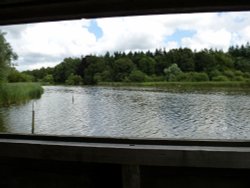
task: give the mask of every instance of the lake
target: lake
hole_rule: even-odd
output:
[[[91,136],[108,137],[164,138],[207,139],[250,139],[250,92],[244,92],[184,92],[164,91],[147,88],[123,88],[101,87],[76,87],[54,86],[44,86],[45,91],[40,99],[34,100],[35,112],[35,134]],[[32,115],[32,105],[33,101],[24,104],[0,108],[0,131],[11,133],[31,133]]]

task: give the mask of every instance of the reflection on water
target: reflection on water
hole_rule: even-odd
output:
[[[35,132],[38,134],[51,134],[74,135],[116,137],[172,138],[205,139],[250,139],[250,95],[246,93],[235,93],[227,94],[222,92],[218,93],[184,93],[164,92],[147,89],[124,89],[97,87],[75,87],[49,86],[45,87],[45,92],[41,99],[35,101],[36,119],[36,127]],[[31,133],[32,102],[23,105],[0,109],[1,132],[27,133]],[[72,103],[72,96],[74,96],[74,103]]]

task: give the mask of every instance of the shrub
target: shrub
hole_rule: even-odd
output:
[[[234,79],[234,81],[245,81],[244,77],[242,76],[236,76]]]
[[[9,72],[8,76],[7,77],[8,82],[14,83],[15,82],[31,82],[35,79],[33,77],[24,73],[21,73],[14,69],[11,69]]]
[[[233,71],[229,70],[225,71],[224,71],[223,75],[230,79],[230,80],[234,80],[235,76],[235,73]]]
[[[197,82],[205,81],[209,81],[209,78],[207,74],[205,73],[198,73],[194,72],[192,76],[192,81]]]
[[[246,78],[250,78],[250,73],[249,72],[245,72],[247,73],[244,73],[244,77]]]
[[[166,79],[169,81],[176,81],[177,77],[180,73],[182,73],[181,69],[179,68],[177,64],[172,64],[171,66],[165,69],[164,70],[165,76],[166,74]]]
[[[235,71],[235,75],[238,76],[243,76],[244,74],[244,73],[238,70],[239,71]]]
[[[97,83],[101,82],[102,81],[102,77],[101,73],[96,73],[93,78],[94,82]]]
[[[217,70],[212,70],[214,71],[209,72],[209,77],[211,81],[213,77],[221,76],[223,74],[221,72]]]
[[[49,84],[53,84],[54,82],[54,80],[53,75],[49,74],[45,76],[42,80],[43,83]]]
[[[209,81],[209,78],[207,74],[205,73],[190,72],[188,73],[181,73],[176,77],[176,81],[194,82]]]
[[[101,80],[99,81],[103,81],[108,82],[112,81],[112,70],[110,69],[106,70],[104,70],[101,74]]]
[[[222,76],[217,76],[212,78],[212,81],[229,81],[229,80],[226,76],[220,75]]]
[[[178,76],[176,77],[176,81],[182,81],[186,82],[191,81],[190,76],[192,74],[188,73],[182,73],[178,74]]]
[[[142,71],[138,70],[133,70],[130,74],[128,78],[130,81],[135,82],[144,82],[145,80],[145,75]]]
[[[165,81],[165,77],[163,76],[158,76],[154,75],[150,76],[146,75],[145,78],[145,82],[158,82]]]
[[[82,80],[81,76],[77,75],[71,74],[66,81],[66,84],[69,85],[78,85],[82,84]]]

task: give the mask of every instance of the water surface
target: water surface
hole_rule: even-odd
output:
[[[135,89],[127,88],[97,87],[75,87],[53,86],[45,86],[45,92],[41,99],[35,101],[35,110],[36,114],[35,121],[35,133],[38,134],[100,136],[105,137],[129,137],[152,138],[175,138],[198,139],[250,139],[250,94],[241,92],[232,93],[224,92],[194,92],[182,93],[162,91],[156,91],[152,89],[139,88]],[[0,108],[0,130],[3,132],[18,133],[31,133],[32,101],[22,105]]]

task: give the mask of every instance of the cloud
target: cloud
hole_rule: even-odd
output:
[[[6,38],[11,44],[14,50],[19,56],[18,65],[19,70],[38,68],[42,66],[53,66],[59,63],[66,57],[78,57],[82,55],[95,54],[103,54],[108,51],[112,52],[117,51],[154,50],[157,48],[164,48],[168,49],[182,47],[187,47],[199,50],[205,48],[214,48],[227,50],[230,45],[243,44],[250,40],[250,12],[231,12],[227,13],[210,13],[188,14],[178,14],[166,15],[148,16],[105,18],[94,20],[87,20],[85,19],[73,21],[67,21],[43,23],[22,25],[6,26],[1,27],[0,29],[7,32]]]
[[[13,48],[15,52],[19,55],[18,63],[20,67],[25,66],[33,64],[54,64],[49,62],[60,63],[65,57],[72,56],[79,56],[84,53],[82,52],[91,53],[90,48],[96,44],[96,38],[94,34],[88,31],[89,21],[87,20],[81,20],[77,21],[72,21],[54,22],[33,24],[12,26],[7,26],[0,28],[7,33],[6,38]]]
[[[80,55],[83,51],[87,51],[91,45],[95,44],[96,40],[95,35],[88,31],[88,22],[81,20],[82,21],[65,22],[45,23],[35,24],[25,29],[22,33],[22,42],[24,45],[22,50],[25,52],[42,53],[50,55],[58,54],[59,55],[69,54],[74,55]]]
[[[26,54],[20,58],[24,57],[23,64],[21,65],[31,65],[35,63],[42,62],[51,62],[60,61],[62,57],[59,55],[49,55],[41,53],[38,53],[30,52]]]
[[[232,37],[230,32],[224,29],[214,31],[214,30],[209,29],[204,31],[199,31],[191,38],[192,37],[183,38],[181,43],[182,43],[183,46],[191,47],[189,48],[194,49],[200,50],[205,48],[209,48],[211,47],[220,49],[227,50],[230,44],[231,38]]]
[[[246,12],[232,12],[228,13],[210,13],[188,14],[175,14],[169,15],[147,16],[116,18],[111,18],[101,19],[97,21],[98,26],[103,29],[103,37],[98,41],[99,49],[96,51],[103,51],[107,50],[111,51],[120,50],[120,51],[153,49],[158,48],[165,48],[167,49],[179,47],[187,47],[198,50],[205,48],[214,48],[221,49],[226,51],[230,45],[243,44],[250,40],[250,36],[249,31],[250,27],[250,13]],[[192,33],[191,37],[182,36],[180,40],[163,42],[168,37],[174,36],[177,32],[181,33],[182,32]]]
[[[173,34],[174,30],[171,28],[165,27],[163,22],[160,16],[140,16],[138,17],[111,18],[101,19],[97,20],[97,23],[103,32],[103,37],[99,41],[100,45],[98,51],[113,51],[120,50],[118,51],[135,50],[139,50],[154,49],[162,46],[164,41],[164,37]]]

